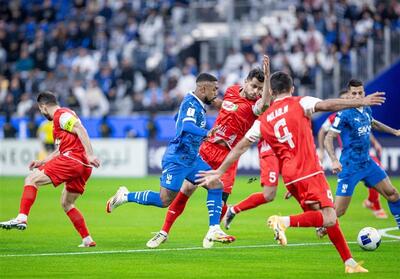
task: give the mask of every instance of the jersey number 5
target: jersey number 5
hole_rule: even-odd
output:
[[[280,143],[284,143],[286,142],[289,144],[290,148],[294,148],[295,146],[292,135],[289,131],[287,126],[285,118],[283,118],[276,122],[276,123],[274,126],[274,132],[276,137]],[[280,133],[280,128],[282,127],[283,134]]]

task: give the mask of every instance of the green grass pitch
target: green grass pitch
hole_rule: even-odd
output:
[[[124,205],[111,214],[105,212],[105,201],[115,193],[119,185],[125,185],[131,190],[158,189],[158,177],[149,177],[141,179],[90,179],[86,192],[77,202],[77,206],[85,216],[91,234],[97,243],[97,247],[88,249],[76,248],[81,241],[79,236],[60,206],[60,198],[62,187],[55,189],[50,186],[44,186],[39,190],[38,197],[31,211],[28,230],[24,231],[0,231],[0,278],[169,278],[345,278],[344,267],[337,252],[332,245],[327,244],[328,239],[318,240],[313,229],[288,229],[287,234],[289,244],[301,244],[297,246],[279,247],[274,244],[272,231],[266,228],[266,218],[273,214],[294,214],[302,211],[294,199],[283,201],[284,189],[281,184],[275,201],[238,215],[233,222],[229,233],[237,237],[237,241],[230,245],[215,244],[215,248],[207,250],[201,248],[203,238],[208,228],[208,218],[205,204],[206,191],[200,188],[190,200],[186,210],[171,231],[168,241],[157,250],[148,250],[145,244],[152,234],[160,229],[167,209],[162,209],[131,204]],[[367,194],[366,188],[360,184],[357,189],[347,214],[340,219],[342,227],[355,259],[365,261],[364,266],[370,270],[369,274],[348,275],[353,278],[399,278],[400,241],[384,237],[381,246],[374,252],[364,252],[354,243],[360,228],[371,226],[380,229],[396,226],[393,218],[378,220],[367,210],[360,205]],[[16,216],[23,184],[23,177],[0,177],[0,220],[3,221]],[[239,201],[252,192],[260,191],[258,181],[247,185],[247,177],[239,177],[229,201],[231,204]],[[394,185],[400,185],[400,178],[391,178]],[[329,178],[330,185],[335,188],[335,179]],[[390,231],[390,234],[400,237],[399,231]],[[386,202],[382,200],[383,207],[388,211]]]

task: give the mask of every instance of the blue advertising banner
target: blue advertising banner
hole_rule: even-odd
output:
[[[383,147],[383,150],[381,158],[381,162],[388,175],[393,176],[400,176],[400,139],[393,137],[386,137],[378,139]],[[162,141],[150,140],[148,147],[148,174],[161,174],[161,161],[168,142]],[[259,174],[259,161],[257,148],[255,144],[250,150],[243,154],[239,162],[238,175],[255,175]],[[327,175],[331,175],[330,166],[330,161],[327,155],[322,163]],[[338,147],[337,151],[338,157],[340,153],[340,150]]]

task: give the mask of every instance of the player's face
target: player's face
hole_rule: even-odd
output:
[[[362,86],[353,87],[351,86],[346,95],[347,95],[347,98],[353,99],[357,99],[365,97],[365,94],[364,87]]]
[[[49,113],[46,106],[44,105],[39,105],[39,109],[41,113],[47,120],[52,121],[53,119],[51,115]]]
[[[216,82],[208,82],[203,85],[204,95],[204,103],[208,105],[210,105],[215,98],[217,97],[218,91],[218,83]]]
[[[260,82],[257,78],[253,78],[250,80],[246,80],[244,86],[243,90],[244,90],[245,97],[250,100],[255,100],[260,97],[261,97],[263,89],[263,82]]]

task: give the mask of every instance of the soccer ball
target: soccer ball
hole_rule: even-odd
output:
[[[381,237],[379,233],[375,228],[369,227],[365,227],[359,232],[357,240],[360,247],[365,250],[371,251],[376,250],[379,246],[381,242]]]

